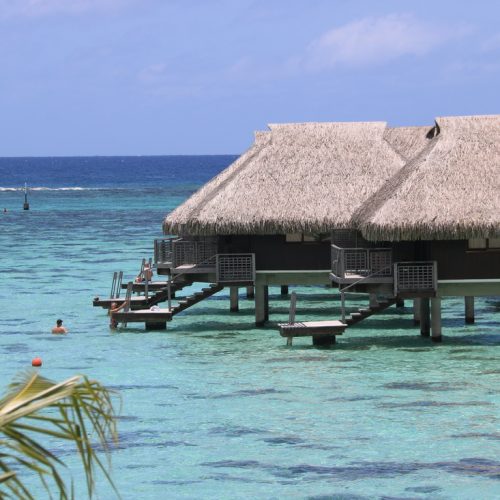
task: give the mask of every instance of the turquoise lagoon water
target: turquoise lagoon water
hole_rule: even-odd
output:
[[[288,349],[274,326],[288,315],[288,300],[280,298],[278,288],[271,290],[271,322],[265,329],[254,328],[252,303],[241,296],[240,313],[229,313],[228,294],[224,291],[180,314],[165,332],[145,332],[141,325],[110,332],[105,311],[91,307],[93,295],[108,295],[113,270],[124,270],[127,277],[136,275],[141,258],[151,256],[153,238],[161,236],[161,218],[207,179],[231,161],[233,157],[112,159],[0,160],[0,206],[10,210],[0,217],[0,260],[2,283],[0,290],[0,377],[4,387],[16,372],[26,369],[35,355],[43,357],[43,375],[57,380],[78,373],[89,374],[121,393],[120,443],[113,453],[113,476],[124,499],[202,498],[421,499],[500,498],[500,442],[499,419],[500,391],[500,299],[477,299],[475,326],[463,325],[463,299],[444,300],[444,342],[437,346],[417,334],[408,306],[404,311],[393,308],[348,330],[333,350],[312,348],[308,339],[298,340]],[[331,288],[295,288],[299,295],[298,314],[299,319],[338,318],[339,298]],[[71,466],[81,497],[85,497],[74,451],[55,442],[53,446]],[[22,194],[13,188],[38,175],[33,184],[46,189],[31,192],[31,211],[21,212]],[[58,316],[63,318],[71,333],[65,337],[54,337],[48,332]],[[113,498],[112,491],[103,479],[99,481],[98,498]],[[359,297],[350,300],[352,307],[361,305]]]

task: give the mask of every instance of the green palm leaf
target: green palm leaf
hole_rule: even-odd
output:
[[[73,442],[80,456],[85,473],[89,497],[92,497],[95,489],[95,473],[96,467],[102,471],[118,495],[109,472],[110,464],[110,442],[117,441],[116,416],[111,400],[111,393],[99,383],[82,376],[74,376],[60,383],[56,383],[42,377],[36,372],[27,372],[17,377],[9,386],[6,394],[0,401],[0,497],[30,499],[34,498],[24,480],[25,473],[30,472],[37,475],[49,496],[55,487],[61,499],[73,498],[73,483],[69,492],[67,486],[60,473],[60,469],[65,464],[41,443],[48,437]],[[96,452],[96,446],[103,450],[107,461],[103,462]]]

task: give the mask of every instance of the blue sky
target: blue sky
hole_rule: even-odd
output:
[[[254,130],[265,130],[267,123],[314,121],[387,121],[392,125],[430,124],[435,116],[500,113],[500,2],[493,0],[464,1],[342,0],[0,0],[0,156],[183,154],[240,153],[251,144]]]

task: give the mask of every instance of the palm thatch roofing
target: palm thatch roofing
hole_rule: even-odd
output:
[[[378,241],[429,239],[451,239],[484,238],[500,235],[500,115],[492,116],[448,117],[436,119],[436,134],[416,157],[411,160],[373,195],[363,205],[353,217],[353,221],[367,239]]]
[[[174,234],[210,235],[217,234],[269,234],[330,232],[333,228],[350,228],[352,214],[406,163],[384,138],[386,127],[385,122],[360,122],[356,123],[313,123],[270,125],[270,131],[257,134],[254,145],[233,164],[205,185],[169,215],[164,220],[164,232]]]
[[[428,143],[432,135],[431,133],[432,127],[426,126],[415,126],[411,127],[403,127],[387,128],[384,134],[384,138],[391,146],[399,154],[407,161],[415,157]]]

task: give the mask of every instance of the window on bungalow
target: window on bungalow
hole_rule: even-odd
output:
[[[468,248],[471,249],[486,249],[487,240],[485,239],[478,238],[468,239]]]
[[[474,238],[468,240],[468,250],[481,250],[496,249],[500,249],[500,238],[491,238],[487,239],[481,238]]]
[[[488,243],[488,248],[499,249],[500,249],[500,238],[489,238]]]
[[[302,233],[288,233],[290,234],[286,234],[286,242],[302,242]]]

